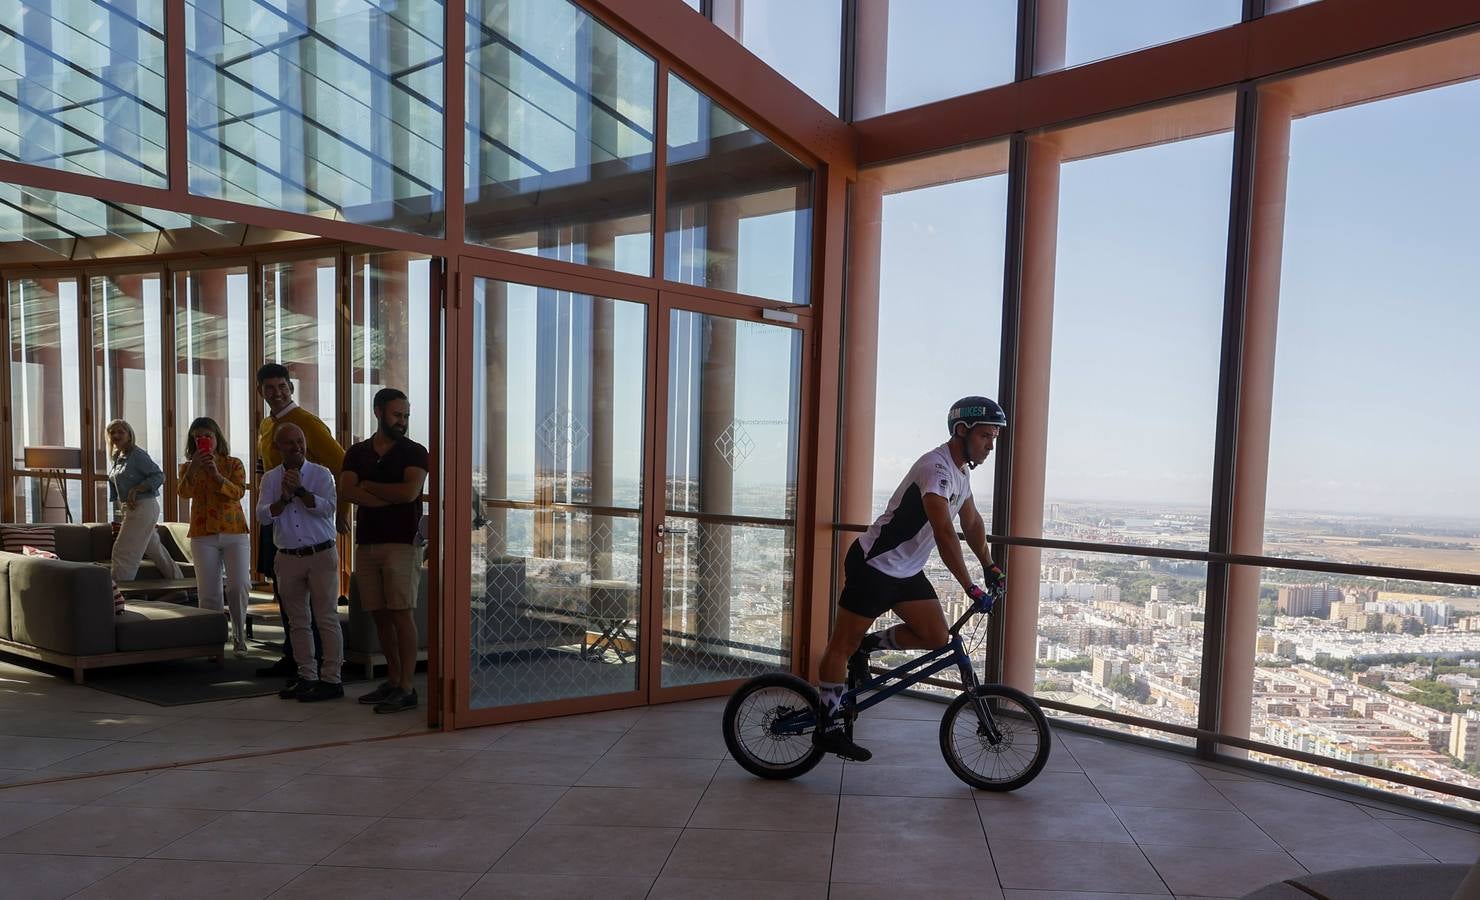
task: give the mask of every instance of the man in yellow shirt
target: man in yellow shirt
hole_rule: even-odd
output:
[[[303,431],[307,447],[306,459],[329,469],[336,477],[342,468],[344,450],[334,437],[330,428],[319,418],[296,404],[289,370],[281,363],[267,363],[258,370],[256,377],[258,392],[269,408],[269,414],[260,423],[258,439],[258,473],[269,471],[282,464],[282,457],[275,443],[275,435],[279,426],[291,423]],[[259,523],[258,572],[271,578],[276,552],[271,523]],[[292,679],[298,671],[290,640],[284,640],[284,657],[272,666],[259,669],[256,674],[264,677],[278,675]],[[349,533],[347,501],[336,507],[336,530],[342,534]],[[282,618],[285,636],[290,632],[285,611]],[[315,655],[321,654],[315,629]]]

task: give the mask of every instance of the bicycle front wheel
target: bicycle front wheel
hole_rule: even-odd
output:
[[[816,689],[803,679],[785,673],[774,673],[756,677],[742,685],[729,699],[723,714],[723,734],[727,748],[735,761],[752,774],[769,779],[787,779],[800,776],[815,767],[825,753],[813,744],[813,735],[821,710]],[[778,726],[799,714],[813,723],[797,730]]]
[[[973,788],[994,791],[1011,791],[1026,785],[1042,771],[1050,754],[1051,740],[1047,721],[1037,703],[1020,691],[1003,685],[984,685],[976,688],[974,694],[985,706],[985,716],[979,716],[971,694],[963,692],[949,705],[941,723],[940,744],[946,762],[955,775]]]

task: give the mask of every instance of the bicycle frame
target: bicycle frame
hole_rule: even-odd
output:
[[[842,696],[842,708],[855,715],[892,697],[930,677],[953,666],[957,667],[960,674],[963,690],[973,693],[979,682],[959,632],[961,628],[978,611],[974,606],[949,628],[950,640],[946,645],[873,677],[848,691]],[[815,715],[809,710],[799,710],[776,720],[771,727],[778,734],[799,734],[817,724]],[[990,711],[978,700],[974,705],[983,727],[989,730],[995,739],[997,730]],[[860,699],[867,691],[873,695]]]

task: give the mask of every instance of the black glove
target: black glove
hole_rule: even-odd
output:
[[[1004,591],[1006,587],[1006,576],[998,566],[994,564],[984,573],[984,580],[988,589],[999,591]]]

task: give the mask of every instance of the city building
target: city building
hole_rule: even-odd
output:
[[[1461,713],[1454,713],[1451,718],[1451,726],[1447,748],[1450,755],[1468,766],[1480,763],[1480,712],[1472,710]]]

